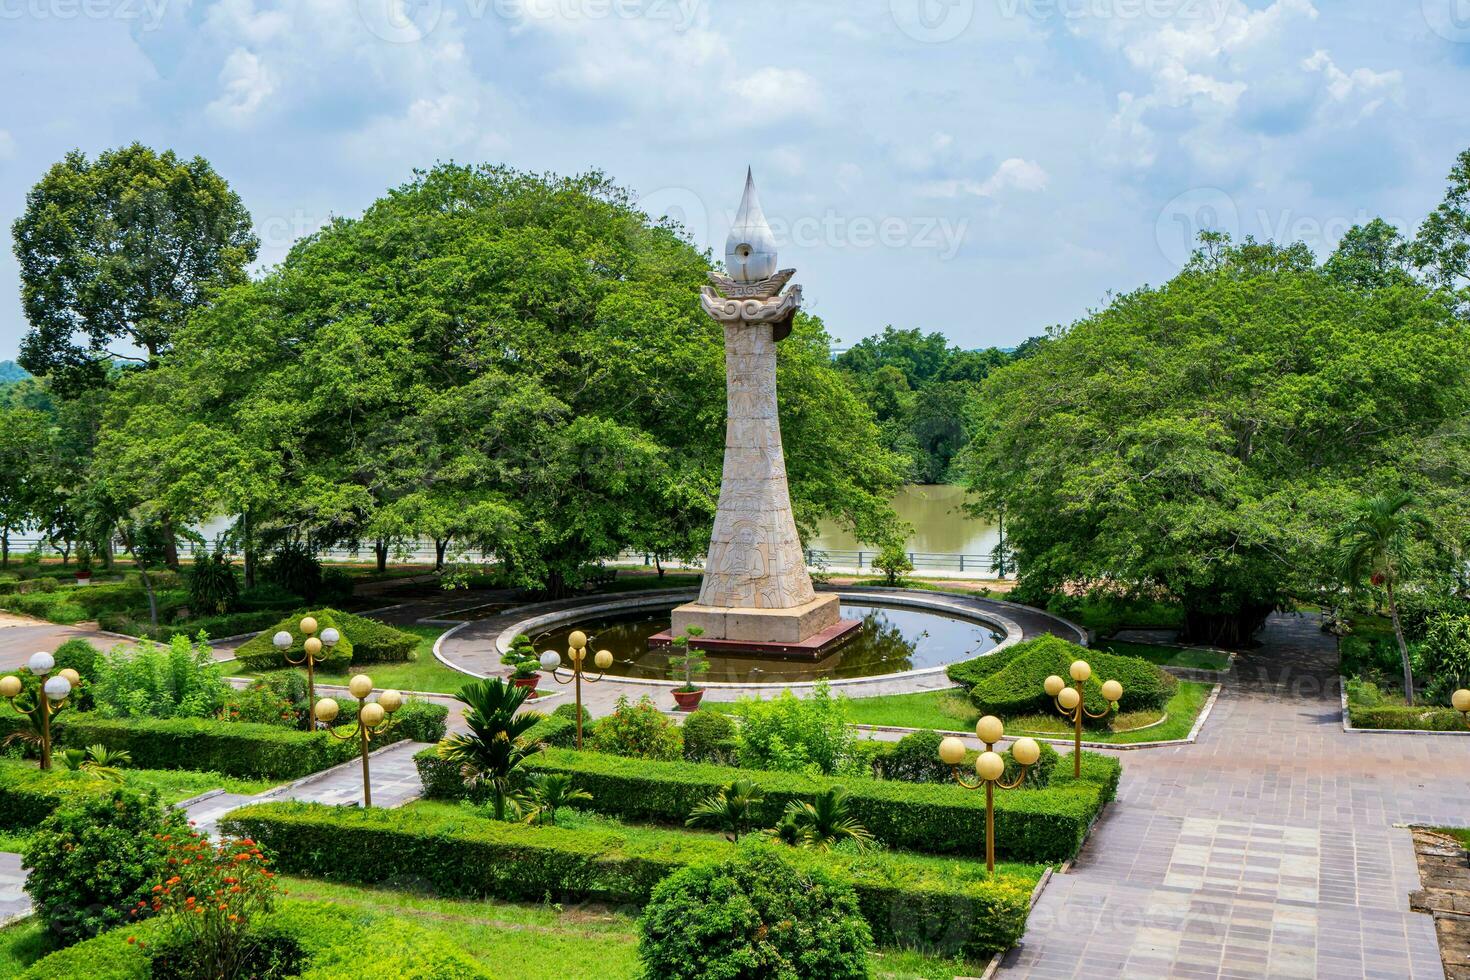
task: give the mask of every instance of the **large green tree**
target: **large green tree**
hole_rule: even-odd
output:
[[[169,349],[175,332],[217,289],[242,282],[258,248],[248,213],[238,197],[204,159],[181,160],[171,150],[160,154],[138,143],[101,154],[94,162],[76,150],[54,165],[27,195],[25,209],[13,225],[14,249],[20,269],[23,307],[31,328],[21,344],[20,364],[29,371],[50,378],[55,391],[68,395],[103,381],[110,361],[150,363]]]
[[[1447,293],[1390,277],[1342,275],[1347,260],[1317,267],[1309,250],[1208,236],[1192,262],[1167,285],[1133,291],[1047,341],[1033,356],[993,373],[972,405],[975,439],[966,458],[967,480],[984,508],[1006,512],[1023,588],[1038,592],[1090,586],[1161,593],[1184,602],[1193,638],[1235,643],[1246,638],[1274,605],[1331,583],[1331,535],[1370,488],[1393,487],[1428,498],[1448,459],[1461,466],[1470,448],[1462,420],[1470,409],[1470,334]],[[1433,442],[1437,464],[1427,465],[1424,445]]]
[[[671,228],[654,225],[602,176],[544,177],[490,167],[441,166],[392,191],[357,220],[339,220],[304,240],[265,279],[230,290],[188,320],[160,368],[125,381],[106,433],[113,484],[141,486],[171,514],[215,505],[254,515],[258,528],[302,534],[318,544],[391,541],[422,534],[495,553],[519,583],[559,589],[576,583],[588,566],[630,548],[683,557],[704,546],[713,512],[724,440],[723,345],[718,326],[700,311],[696,297],[710,261]],[[781,346],[778,374],[794,509],[804,531],[830,516],[865,534],[880,534],[894,521],[886,499],[897,483],[897,461],[879,445],[872,416],[830,365],[830,343],[818,319],[802,316]]]

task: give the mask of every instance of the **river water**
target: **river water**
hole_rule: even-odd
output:
[[[998,541],[997,529],[991,522],[970,517],[960,509],[966,497],[963,488],[951,485],[907,485],[894,498],[893,505],[900,518],[912,525],[913,531],[905,546],[908,551],[925,554],[957,554],[987,556]],[[851,534],[828,521],[823,521],[816,537],[806,545],[813,549],[845,551],[876,550],[872,543],[859,543]]]

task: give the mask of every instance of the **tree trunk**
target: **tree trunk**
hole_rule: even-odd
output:
[[[8,567],[9,561],[9,528],[7,527],[0,531],[0,568],[4,568]]]
[[[388,542],[384,539],[379,539],[375,542],[374,547],[376,558],[376,568],[379,573],[383,573],[386,571],[388,552]]]
[[[661,579],[665,576],[665,569],[662,564],[659,555],[654,555],[654,563],[658,578]]]
[[[435,538],[435,550],[436,554],[435,565],[435,571],[443,571],[445,564],[445,556],[448,542],[448,538],[440,539]]]
[[[169,568],[177,569],[179,565],[177,542],[172,520],[168,514],[163,514],[162,519],[164,535],[165,563]]]
[[[255,588],[256,568],[255,552],[253,536],[254,530],[251,522],[249,509],[245,507],[242,511],[241,522],[241,533],[242,543],[244,588],[249,589]]]
[[[1413,706],[1415,699],[1412,670],[1409,653],[1404,637],[1402,629],[1391,577],[1386,580],[1386,593],[1395,636],[1401,659],[1404,676],[1404,687],[1406,704]]]

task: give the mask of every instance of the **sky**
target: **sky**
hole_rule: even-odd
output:
[[[841,346],[891,325],[941,331],[963,347],[1008,346],[1105,305],[1111,295],[1170,278],[1203,228],[1307,243],[1324,255],[1347,228],[1380,215],[1410,231],[1440,199],[1453,158],[1470,143],[1470,0],[777,0],[0,0],[0,218],[8,228],[43,171],[74,147],[90,155],[134,141],[208,159],[239,193],[256,221],[262,272],[331,216],[356,216],[388,189],[438,161],[489,162],[563,174],[598,169],[632,191],[647,212],[680,219],[697,244],[720,254],[749,164],[786,266]],[[12,357],[25,330],[16,264],[8,248],[0,258],[0,359]]]

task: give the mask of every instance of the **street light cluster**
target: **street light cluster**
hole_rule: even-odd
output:
[[[554,651],[544,651],[539,658],[540,666],[552,675],[553,680],[560,684],[575,684],[576,747],[581,750],[583,738],[583,718],[581,688],[584,676],[583,667],[587,651],[587,636],[582,630],[575,630],[569,635],[567,657],[571,664],[572,676],[564,681],[558,672],[562,664],[561,655]],[[603,680],[606,670],[615,662],[612,653],[606,649],[595,652],[594,663],[600,674],[595,678],[587,678],[588,684]]]
[[[1102,712],[1095,713],[1086,709],[1083,697],[1084,683],[1092,677],[1092,668],[1086,661],[1078,660],[1070,664],[1069,673],[1074,685],[1070,686],[1059,676],[1053,675],[1046,678],[1043,685],[1045,693],[1053,698],[1058,712],[1074,724],[1074,777],[1080,777],[1082,726],[1084,717],[1096,719],[1104,718],[1118,709],[1118,703],[1123,695],[1123,687],[1117,680],[1108,680],[1101,685],[1101,694],[1110,707]]]
[[[55,659],[51,653],[40,651],[29,657],[27,666],[31,673],[41,681],[42,696],[23,699],[24,685],[20,677],[11,674],[0,679],[0,697],[4,697],[17,710],[38,720],[41,748],[41,770],[51,769],[51,741],[50,721],[63,707],[72,690],[80,684],[80,675],[73,668],[64,668],[53,676],[48,676],[55,667]]]

